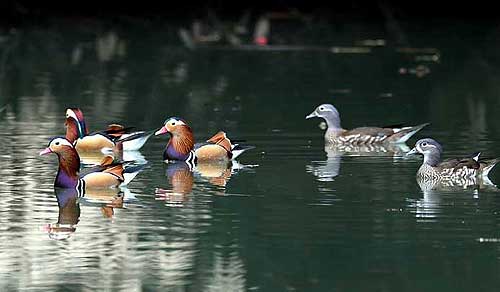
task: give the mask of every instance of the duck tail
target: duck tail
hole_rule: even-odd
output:
[[[123,149],[123,150],[130,151],[135,151],[140,149],[154,133],[154,129],[149,131],[139,131],[127,134],[122,134],[120,138],[114,141],[117,144],[118,148],[120,143]]]
[[[424,123],[419,125],[410,127],[405,127],[397,129],[393,129],[395,130],[395,134],[391,136],[389,141],[392,143],[404,143],[412,136],[423,128],[429,125],[431,123]]]
[[[231,157],[233,160],[240,156],[243,153],[248,150],[253,149],[256,147],[254,146],[246,145],[234,144],[232,150],[232,157]]]
[[[487,177],[489,173],[494,167],[499,161],[500,163],[500,158],[496,158],[492,159],[489,159],[480,161],[481,169],[482,167],[482,172],[481,172],[483,177]]]

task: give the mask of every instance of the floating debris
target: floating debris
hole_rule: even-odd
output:
[[[421,55],[415,56],[414,60],[418,62],[432,62],[439,63],[440,61],[440,55],[438,54],[434,54],[430,55]]]
[[[500,238],[481,238],[483,237],[477,239],[478,242],[491,242],[498,243],[500,242]]]
[[[402,47],[400,48],[396,48],[396,52],[400,53],[411,54],[440,54],[440,52],[438,49],[434,48],[418,48],[406,47]]]
[[[330,89],[329,91],[330,93],[341,94],[349,94],[353,91],[351,89],[347,88],[343,89]]]
[[[399,70],[399,74],[403,75],[410,74],[416,75],[416,76],[420,78],[426,76],[424,75],[430,74],[430,68],[424,65],[418,65],[417,67],[413,68],[407,68],[401,67]]]
[[[377,47],[385,46],[386,45],[386,41],[383,39],[368,39],[366,40],[362,40],[357,42],[356,45],[362,46]]]
[[[339,53],[358,54],[364,54],[371,53],[371,48],[361,47],[331,47],[330,50],[333,53]]]

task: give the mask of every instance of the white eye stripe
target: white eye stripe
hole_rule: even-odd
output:
[[[64,145],[68,146],[73,147],[71,143],[65,139],[60,138],[56,138],[58,139],[54,139],[51,143],[51,147],[53,145]]]
[[[320,107],[319,110],[322,111],[328,111],[332,112],[333,110],[329,108],[324,107]]]
[[[77,121],[78,121],[78,117],[76,115],[73,110],[69,109],[67,109],[66,113],[66,117],[70,117],[76,120]]]
[[[166,124],[179,125],[186,125],[183,121],[174,119],[170,119],[172,120],[168,120],[166,123]]]

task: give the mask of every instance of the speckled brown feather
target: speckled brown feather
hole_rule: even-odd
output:
[[[358,128],[353,129],[349,130],[346,130],[339,135],[342,136],[361,135],[364,136],[389,136],[394,134],[394,130],[389,128],[368,127],[360,127]]]
[[[466,167],[472,169],[479,169],[480,165],[477,161],[472,158],[465,158],[463,159],[452,159],[446,160],[440,163],[437,167],[440,168],[447,168],[460,169],[464,167]]]

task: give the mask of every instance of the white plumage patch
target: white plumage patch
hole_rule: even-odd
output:
[[[66,118],[70,118],[70,117],[76,120],[77,122],[78,120],[78,119],[76,115],[73,110],[69,109],[67,109],[66,112]]]
[[[72,147],[74,146],[67,140],[63,138],[57,138],[53,140],[52,140],[50,144],[50,146],[57,146],[64,145]]]
[[[166,126],[166,124],[175,125],[186,125],[186,123],[185,123],[181,120],[173,118],[169,119],[165,124]]]

